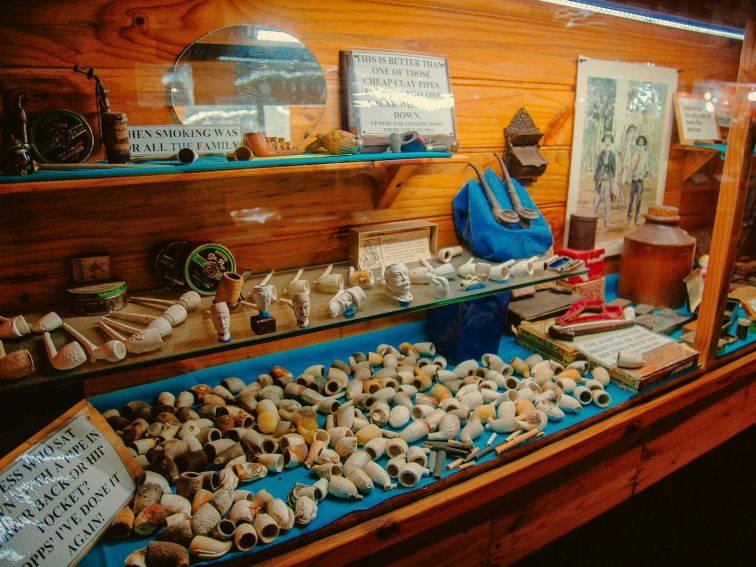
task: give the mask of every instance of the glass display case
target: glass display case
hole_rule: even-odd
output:
[[[140,465],[171,478],[171,492],[198,472],[209,497],[222,488],[242,489],[249,519],[228,518],[230,502],[206,530],[197,526],[197,485],[146,531],[104,535],[78,559],[82,565],[154,564],[159,533],[185,549],[173,559],[236,564],[457,559],[514,561],[617,504],[754,423],[739,405],[754,385],[753,297],[746,288],[731,293],[744,304],[724,312],[734,263],[741,288],[752,284],[752,191],[754,15],[706,22],[689,13],[668,17],[636,8],[623,16],[625,8],[530,0],[434,2],[432,6],[340,3],[317,7],[298,1],[275,7],[256,2],[139,7],[67,0],[10,6],[11,42],[2,56],[3,171],[0,177],[0,303],[4,353],[32,366],[33,373],[1,381],[4,471],[21,455],[15,447],[83,398],[103,415]],[[679,226],[698,240],[693,265],[706,276],[687,286],[688,300],[655,315],[694,317],[690,296],[697,296],[697,328],[673,370],[633,377],[633,369],[599,362],[599,346],[582,337],[556,338],[549,330],[567,321],[522,326],[523,296],[536,290],[550,301],[582,293],[602,325],[632,320],[618,288],[622,244],[645,216],[672,206],[679,212]],[[108,323],[125,337],[150,325],[185,290],[167,289],[154,265],[168,242],[219,243],[232,252],[243,292],[220,327],[212,292],[166,331],[155,350],[89,361],[90,351],[112,339],[98,327],[102,316],[74,314],[70,290],[82,285],[76,266],[106,257],[110,276],[128,285],[125,295],[165,301],[117,308]],[[354,138],[340,133],[350,107],[342,53],[354,50],[419,57],[410,98],[390,101],[387,120],[423,120],[403,115],[402,104],[431,97],[438,66],[447,68],[454,122],[452,131],[390,138],[367,154]],[[386,284],[387,263],[358,281],[360,266],[350,261],[353,229],[401,221],[428,221],[436,228],[426,261],[408,259],[411,301]],[[490,247],[515,250],[540,221],[554,242],[535,253],[489,258],[471,241],[484,227],[460,213],[460,194],[468,205],[519,216]],[[45,111],[70,112],[91,126],[92,156],[84,163],[45,163],[39,144],[72,150],[71,140],[40,129]],[[673,120],[676,92],[714,104],[721,139],[684,145]],[[75,369],[56,359],[75,339],[58,324],[50,328],[50,340],[20,331],[14,316],[23,314],[35,328],[51,310],[79,334],[85,358]],[[217,146],[183,161],[174,142],[135,142],[170,126],[188,139],[205,127]],[[594,218],[594,244],[560,260],[579,260],[571,271],[559,271],[554,263],[571,236],[571,217]],[[510,191],[506,174],[488,195],[484,180],[499,182],[499,164],[535,157],[540,169]],[[195,420],[222,438],[216,448],[210,437],[174,456],[182,423]],[[129,160],[115,161],[123,113],[132,129]],[[492,276],[510,258],[536,264],[526,273]],[[253,287],[271,283],[277,292],[269,307],[253,300]],[[294,306],[296,281],[307,282],[307,312]],[[448,261],[435,258],[436,250],[462,244],[465,251]],[[377,54],[372,74],[402,74]],[[663,266],[635,276],[648,289],[664,271]],[[222,128],[245,124],[229,149]],[[322,429],[332,462],[313,450]],[[724,313],[734,339],[720,348]],[[679,329],[662,340],[674,346],[689,329]],[[188,463],[187,453],[204,453],[203,464]],[[377,467],[364,474],[363,453]],[[64,13],[77,13],[76,34]],[[69,70],[94,66],[86,78]],[[30,173],[26,157],[43,167]]]

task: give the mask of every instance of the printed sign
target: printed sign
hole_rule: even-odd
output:
[[[184,148],[194,149],[199,154],[214,154],[223,155],[236,149],[241,141],[241,126],[185,125],[154,125],[152,126],[129,126],[129,137],[131,148],[131,155],[137,156],[166,154],[166,158]]]
[[[103,532],[113,516],[128,502],[135,490],[135,484],[129,471],[111,442],[87,417],[84,412],[80,411],[56,428],[53,433],[29,447],[0,472],[0,564],[36,567],[68,565],[76,563],[78,559]]]
[[[690,97],[679,93],[675,97],[675,111],[679,137],[681,144],[691,144],[697,141],[715,141],[720,139],[720,132],[716,119],[714,103],[703,98]]]
[[[342,52],[342,70],[345,90],[350,98],[346,102],[350,111],[348,127],[362,137],[369,136],[385,137],[394,132],[418,131],[421,135],[440,134],[455,137],[454,102],[450,84],[446,57],[393,52],[352,50],[348,52]]]

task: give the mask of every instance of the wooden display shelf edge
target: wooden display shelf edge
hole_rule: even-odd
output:
[[[437,165],[465,165],[469,160],[468,156],[457,154],[450,157],[421,158],[354,162],[277,166],[197,172],[179,170],[175,173],[160,173],[156,174],[107,177],[94,177],[82,179],[45,180],[0,184],[0,196],[5,195],[92,188],[100,189],[107,188],[162,183],[240,179],[280,175],[300,175],[367,170],[380,173],[376,176],[378,195],[376,202],[383,204],[384,208],[390,206],[398,193],[400,185],[422,166]]]
[[[718,155],[722,153],[718,150],[710,147],[692,145],[676,144],[672,147],[685,152],[685,157],[683,167],[683,172],[682,181],[687,181],[697,172]]]

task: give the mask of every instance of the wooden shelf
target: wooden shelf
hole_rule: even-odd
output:
[[[402,185],[423,166],[449,165],[464,166],[470,161],[466,155],[455,154],[450,157],[437,157],[357,161],[278,165],[259,167],[242,167],[194,171],[177,166],[157,166],[153,168],[161,172],[139,175],[111,175],[103,177],[95,176],[81,177],[73,174],[70,179],[45,179],[39,174],[39,180],[33,177],[26,181],[0,183],[0,196],[8,195],[93,188],[99,189],[162,183],[175,183],[195,181],[236,180],[271,176],[329,174],[367,170],[373,174],[376,180],[376,192],[375,201],[377,208],[389,208],[399,193]],[[134,171],[130,170],[111,170],[112,171]]]
[[[689,179],[716,156],[723,153],[715,147],[676,144],[675,148],[686,152],[683,168],[683,182]]]

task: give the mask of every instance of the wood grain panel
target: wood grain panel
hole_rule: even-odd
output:
[[[109,88],[113,108],[127,112],[132,125],[174,122],[168,90],[171,69],[179,53],[196,38],[219,26],[255,22],[293,33],[312,49],[325,71],[329,97],[320,129],[339,126],[338,50],[357,47],[391,49],[445,54],[449,62],[461,148],[478,165],[496,166],[491,153],[503,149],[503,130],[519,107],[526,106],[544,134],[543,151],[550,163],[546,174],[529,190],[561,243],[568,186],[577,56],[583,55],[674,66],[681,69],[680,85],[687,88],[697,79],[734,79],[740,44],[726,40],[522,0],[412,1],[335,2],[320,6],[298,0],[278,4],[256,0],[149,0],[33,2],[14,0],[4,6],[7,16],[0,25],[6,43],[0,54],[0,89],[11,95],[22,90],[30,93],[29,116],[51,107],[71,108],[95,122],[93,84],[70,70],[71,65],[93,66]],[[0,312],[42,308],[65,301],[69,258],[94,252],[110,253],[115,273],[126,278],[133,292],[155,287],[150,258],[161,241],[176,239],[221,241],[233,250],[241,264],[257,270],[345,259],[347,227],[422,217],[440,223],[443,244],[454,242],[451,199],[472,173],[462,167],[422,167],[405,183],[391,209],[375,210],[374,176],[365,170],[313,175],[219,180],[183,180],[157,185],[147,182],[116,189],[96,188],[96,182],[82,182],[82,189],[58,194],[1,196],[0,209],[10,212],[0,225],[0,252],[6,260],[0,267]],[[711,221],[713,179],[691,192],[677,174],[678,164],[673,152],[668,200],[679,203],[685,228],[705,228]],[[721,163],[703,171],[709,177]]]

